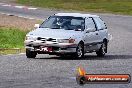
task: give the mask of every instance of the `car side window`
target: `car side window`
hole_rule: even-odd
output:
[[[104,22],[101,18],[97,17],[94,17],[95,22],[97,26],[98,31],[99,30],[102,30],[107,28]]]
[[[93,29],[93,31],[96,31],[96,27],[94,22],[93,19],[94,18],[89,17],[91,18],[86,18],[85,22],[86,24],[85,28],[88,29]]]

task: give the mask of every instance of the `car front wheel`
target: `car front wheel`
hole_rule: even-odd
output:
[[[76,57],[79,58],[83,58],[84,56],[84,48],[83,44],[78,44],[76,51]]]
[[[26,50],[26,54],[27,58],[35,58],[37,54],[36,52],[31,51],[27,49]]]

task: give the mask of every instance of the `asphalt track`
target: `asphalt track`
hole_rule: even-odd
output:
[[[106,21],[110,34],[112,34],[112,39],[109,44],[108,54],[103,58],[98,58],[94,53],[92,54],[86,54],[84,59],[63,58],[62,58],[55,56],[43,55],[39,55],[34,59],[27,59],[25,55],[26,54],[12,55],[6,55],[0,56],[0,88],[132,88],[132,83],[126,84],[87,84],[83,86],[81,86],[76,83],[75,76],[76,72],[74,71],[76,70],[78,66],[83,66],[89,74],[128,74],[132,75],[132,17],[130,16],[115,15],[109,14],[97,14],[99,15]],[[53,11],[49,9],[41,9],[39,8],[35,10],[31,10],[16,8],[5,6],[1,6],[0,4],[0,12],[3,13],[32,18],[44,19],[52,14],[54,14],[58,12],[68,12],[66,11],[59,11],[55,10]]]

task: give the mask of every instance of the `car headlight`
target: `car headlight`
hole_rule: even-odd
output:
[[[71,38],[69,39],[58,39],[57,41],[60,43],[74,43],[75,41],[76,40]]]
[[[26,35],[25,40],[36,40],[36,37],[28,36],[27,37]]]
[[[68,43],[69,41],[69,39],[58,39],[57,41],[60,43]]]

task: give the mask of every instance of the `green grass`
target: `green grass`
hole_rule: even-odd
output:
[[[132,15],[132,0],[17,0],[18,3],[24,4],[32,6],[35,6],[47,8],[54,8],[59,9],[74,10],[84,11],[95,12],[103,12],[110,13],[121,14],[125,14]]]
[[[3,27],[5,28],[0,27],[0,48],[24,48],[24,42],[23,44],[25,37],[25,36],[27,32],[28,31],[24,31],[14,28],[7,28]]]

